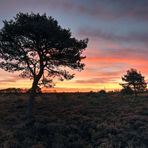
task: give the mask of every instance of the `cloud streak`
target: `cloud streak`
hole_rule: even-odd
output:
[[[121,72],[101,72],[103,73],[97,75],[99,76],[94,78],[88,79],[90,78],[86,79],[77,80],[74,82],[81,84],[100,84],[109,83],[113,83],[118,82],[116,80],[118,79]]]
[[[148,17],[148,1],[146,0],[127,0],[129,1],[121,0],[120,1],[114,0],[111,1],[107,0],[101,1],[91,0],[93,1],[85,0],[81,0],[80,3],[76,3],[76,1],[72,0],[73,1],[69,1],[63,0],[65,1],[54,0],[50,0],[49,3],[56,8],[61,9],[67,12],[68,11],[73,12],[77,12],[85,15],[89,15],[97,18],[106,19],[110,20],[115,19],[127,18],[132,19],[144,20],[147,21]]]
[[[148,45],[148,32],[143,33],[139,32],[141,33],[137,32],[132,32],[125,35],[123,34],[116,34],[116,31],[115,33],[111,32],[103,31],[99,29],[86,28],[84,29],[85,28],[81,29],[78,32],[78,34],[85,36],[89,36],[93,38],[96,38],[110,41],[123,42],[134,42],[132,43],[137,42],[142,43],[146,45]]]

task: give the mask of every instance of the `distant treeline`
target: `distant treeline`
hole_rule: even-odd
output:
[[[5,89],[0,89],[0,94],[5,93],[29,93],[30,91],[30,89],[26,89],[16,88],[7,88]],[[42,93],[41,89],[39,87],[37,90],[37,93]]]

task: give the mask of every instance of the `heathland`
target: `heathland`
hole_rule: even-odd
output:
[[[118,94],[81,93],[54,93],[52,94],[38,94],[35,101],[33,113],[34,113],[34,118],[31,123],[27,122],[26,116],[26,112],[28,96],[27,94],[0,94],[0,147],[3,148],[72,148],[139,148],[148,148],[148,99],[146,95],[134,97],[135,96],[125,96]]]

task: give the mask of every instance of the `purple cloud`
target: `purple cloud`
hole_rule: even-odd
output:
[[[97,38],[106,40],[115,41],[133,42],[140,42],[145,44],[146,46],[148,43],[148,32],[143,33],[139,32],[130,32],[127,34],[126,35],[113,33],[112,32],[102,31],[100,29],[86,28],[82,28],[84,29],[80,29],[78,32],[78,34],[85,36],[88,36]]]
[[[95,17],[97,17],[103,19],[114,19],[127,18],[138,19],[147,21],[148,17],[148,1],[146,0],[127,0],[129,1],[121,0],[120,1],[114,0],[111,1],[107,0],[101,1],[91,0],[93,1],[86,0],[85,2],[82,0],[80,0],[80,4],[76,1],[72,0],[73,1],[69,1],[63,0],[65,1],[54,0],[50,0],[50,4],[54,6],[54,8],[62,9],[63,10],[67,12],[67,11],[76,12],[83,14],[88,15]]]

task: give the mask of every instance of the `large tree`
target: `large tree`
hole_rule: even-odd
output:
[[[32,14],[24,13],[18,13],[15,18],[9,21],[4,20],[4,25],[0,31],[0,68],[1,68],[9,72],[21,71],[21,76],[26,77],[32,79],[32,85],[29,98],[28,105],[28,114],[30,118],[32,115],[33,102],[35,97],[36,90],[39,84],[42,85],[50,86],[54,77],[59,77],[61,80],[66,79],[70,79],[74,77],[74,75],[69,73],[68,68],[72,69],[83,70],[84,64],[80,62],[84,57],[82,54],[83,50],[87,47],[88,39],[78,40],[71,35],[71,30],[62,28],[54,18],[46,16],[46,14],[43,15],[31,13]]]
[[[127,72],[122,78],[122,80],[126,83],[121,84],[125,90],[125,88],[129,88],[134,92],[135,96],[139,93],[144,92],[146,90],[147,84],[144,79],[144,75],[143,77],[142,74],[135,69],[129,69],[131,70],[127,70]]]

